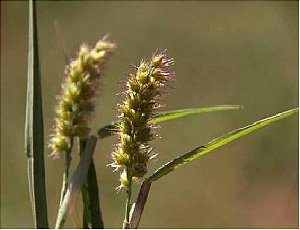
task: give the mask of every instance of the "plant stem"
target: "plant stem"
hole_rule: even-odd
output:
[[[127,195],[125,211],[125,215],[123,225],[123,229],[125,229],[129,227],[130,221],[130,216],[131,204],[132,186],[132,179],[130,169],[131,168],[127,166],[126,171],[128,184],[127,191]]]
[[[69,171],[71,163],[72,158],[71,156],[73,145],[74,137],[71,137],[70,140],[70,146],[68,150],[65,154],[65,163],[63,177],[63,185],[62,185],[60,201],[59,207],[61,206],[66,192],[68,188],[69,178]]]
[[[133,211],[132,216],[130,220],[130,225],[127,227],[133,229],[137,229],[142,216],[142,215],[147,199],[150,189],[151,185],[151,181],[147,179],[145,179],[141,186],[135,206]]]

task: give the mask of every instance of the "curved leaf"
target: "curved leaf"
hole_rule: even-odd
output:
[[[161,177],[171,172],[179,167],[208,153],[215,149],[220,147],[229,143],[258,129],[292,115],[298,112],[300,108],[295,108],[275,115],[255,122],[252,124],[236,130],[232,131],[225,135],[215,139],[203,146],[198,147],[191,151],[178,157],[162,166],[149,177],[149,181],[155,181]]]

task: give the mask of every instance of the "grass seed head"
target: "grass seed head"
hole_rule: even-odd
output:
[[[151,118],[155,115],[155,111],[159,106],[159,99],[162,93],[161,89],[164,87],[173,76],[173,72],[169,71],[169,66],[173,65],[173,60],[168,58],[165,52],[155,52],[149,61],[141,61],[134,74],[130,74],[130,78],[126,84],[127,88],[123,102],[119,107],[118,138],[118,143],[115,150],[112,155],[113,161],[111,165],[117,169],[124,168],[120,176],[121,187],[128,187],[128,174],[132,179],[136,180],[144,176],[147,172],[147,163],[152,157],[152,150],[148,143],[154,138],[153,127],[149,122]]]
[[[88,120],[95,106],[95,100],[100,79],[102,77],[105,63],[108,61],[109,57],[116,47],[115,44],[110,41],[107,36],[104,36],[96,45],[92,50],[85,44],[81,45],[78,55],[65,69],[65,77],[62,86],[61,94],[58,96],[57,105],[55,111],[55,117],[54,133],[50,141],[49,147],[52,149],[52,157],[59,158],[61,154],[67,151],[69,147],[70,139],[76,136],[83,138],[88,136],[90,129],[88,126]]]

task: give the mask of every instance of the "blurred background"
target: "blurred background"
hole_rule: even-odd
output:
[[[100,127],[116,118],[116,104],[120,101],[116,94],[123,88],[125,76],[131,71],[130,64],[137,64],[141,58],[149,58],[157,48],[167,48],[170,57],[175,57],[176,82],[165,97],[166,110],[227,104],[237,104],[245,106],[242,110],[211,113],[192,116],[164,123],[158,132],[162,138],[152,142],[159,155],[158,160],[150,165],[150,173],[169,160],[230,131],[276,113],[298,106],[298,1],[264,1],[175,2],[59,1],[44,1],[37,4],[40,54],[44,107],[45,147],[49,139],[53,122],[55,96],[59,91],[65,64],[62,49],[62,36],[69,54],[74,57],[80,44],[85,42],[93,46],[104,34],[109,33],[119,47],[110,62],[102,84],[97,110],[92,121],[93,133]],[[154,183],[151,189],[140,227],[145,228],[298,228],[298,115],[274,124],[219,149],[183,167]],[[24,152],[24,134],[28,33],[28,2],[1,1],[1,228],[32,228],[33,224],[27,186],[26,158]],[[115,138],[111,137],[98,142],[97,149],[94,157],[97,169],[103,217],[107,228],[121,228],[125,204],[125,193],[116,193],[115,188],[118,184],[118,173],[113,173],[111,168],[105,166],[110,162],[110,155]],[[47,148],[45,154],[49,220],[52,227],[55,221],[61,187],[63,159],[54,161],[48,156],[50,152]],[[55,31],[54,21],[59,23],[60,37]],[[72,222],[68,221],[65,227],[72,227]],[[74,154],[74,164],[78,159],[77,154]]]

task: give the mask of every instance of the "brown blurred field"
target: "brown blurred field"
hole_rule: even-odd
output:
[[[129,65],[138,63],[141,58],[147,58],[158,48],[167,48],[170,56],[175,58],[176,81],[166,98],[166,110],[222,104],[240,104],[244,106],[243,110],[212,113],[175,120],[163,124],[159,132],[162,138],[154,141],[155,150],[160,153],[158,161],[149,166],[151,172],[167,161],[231,130],[276,113],[298,106],[298,1],[268,1],[170,2],[151,2],[57,1],[49,2],[38,2],[38,18],[45,126],[45,146],[51,133],[55,96],[58,92],[63,75],[64,63],[61,40],[55,31],[54,21],[57,20],[68,51],[74,56],[79,45],[84,42],[94,45],[97,40],[107,32],[118,45],[118,49],[110,63],[102,86],[97,110],[92,123],[95,131],[115,118],[119,92],[130,69]],[[258,131],[216,151],[178,170],[156,182],[152,187],[141,223],[141,228],[298,228],[298,116],[294,116]],[[1,228],[33,228],[27,185],[26,159],[24,152],[24,134],[28,31],[28,2],[1,1]],[[98,143],[95,156],[104,220],[107,228],[121,228],[124,209],[125,195],[114,191],[119,179],[107,165],[110,161],[109,156],[112,150],[113,138],[108,138]],[[49,217],[52,228],[55,220],[60,191],[63,160],[54,161],[45,156]],[[73,227],[69,220],[66,227]]]

